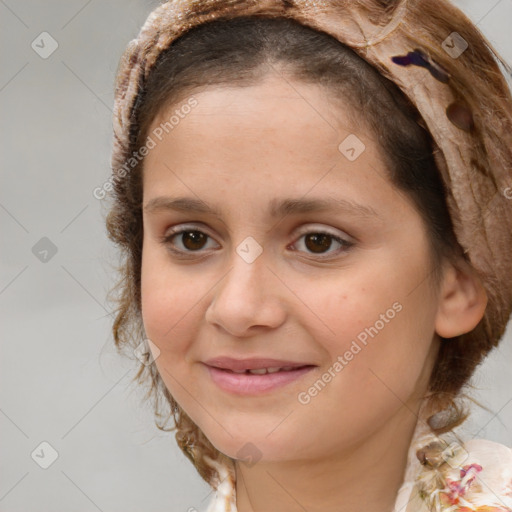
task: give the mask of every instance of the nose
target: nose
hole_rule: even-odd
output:
[[[286,288],[268,265],[264,253],[250,263],[245,260],[234,250],[233,255],[229,262],[230,266],[224,276],[214,288],[213,298],[205,314],[205,318],[207,322],[218,327],[235,337],[248,337],[267,329],[275,329],[285,322],[286,316]]]

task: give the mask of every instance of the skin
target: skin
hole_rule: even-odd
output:
[[[446,263],[441,282],[433,284],[427,230],[409,198],[390,183],[374,136],[361,123],[353,124],[347,110],[329,100],[325,90],[271,74],[255,86],[240,88],[206,88],[193,94],[199,104],[145,156],[143,180],[143,206],[158,196],[198,198],[221,209],[220,216],[163,209],[143,212],[144,231],[141,285],[143,320],[147,336],[161,351],[154,363],[171,394],[218,450],[236,460],[238,512],[338,512],[342,503],[344,512],[391,510],[403,476],[407,451],[440,343],[439,336],[451,337],[473,329],[483,315],[487,298],[476,276]],[[220,355],[239,357],[266,356],[316,364],[317,368],[299,380],[261,396],[237,396],[216,387],[201,361]],[[271,199],[290,198],[342,198],[374,209],[378,216],[364,217],[353,211],[322,211],[270,217],[266,214]],[[298,401],[298,393],[306,391],[344,354],[362,331],[376,323],[397,302],[401,308],[307,405]],[[349,134],[355,134],[367,147],[355,161],[349,161],[337,148]],[[163,244],[161,240],[171,229],[191,226],[209,236],[196,246],[182,234]],[[250,235],[264,251],[250,264],[235,250]],[[348,248],[331,239],[331,247],[308,241],[305,235],[326,231],[355,244]],[[236,453],[249,442],[255,446],[256,464],[245,463]],[[150,133],[180,105],[175,105],[154,120]],[[173,256],[168,247],[187,252],[188,257]]]

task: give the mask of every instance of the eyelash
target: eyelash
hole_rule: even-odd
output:
[[[172,239],[175,237],[187,232],[202,233],[211,239],[212,237],[203,231],[200,230],[193,226],[185,226],[183,227],[174,229],[169,233],[159,239],[167,248],[173,254],[186,258],[190,257],[193,254],[202,252],[202,248],[196,251],[183,250],[175,249],[172,245]],[[335,254],[349,251],[356,243],[344,239],[322,229],[304,231],[297,240],[299,240],[304,236],[311,234],[322,234],[330,237],[342,246]],[[322,253],[318,253],[317,259],[330,259],[332,256],[322,256]],[[314,253],[308,253],[314,256]]]

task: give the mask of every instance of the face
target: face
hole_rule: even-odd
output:
[[[426,229],[409,199],[389,182],[381,154],[372,134],[360,124],[354,125],[340,101],[334,104],[320,87],[269,76],[257,85],[243,88],[210,88],[193,95],[195,102],[168,132],[156,131],[181,105],[161,113],[149,130],[156,144],[145,157],[143,181],[144,228],[141,287],[143,321],[147,337],[152,341],[156,367],[171,394],[217,449],[235,459],[243,458],[253,449],[263,461],[319,457],[343,452],[397,418],[408,416],[425,390],[438,347],[434,329],[437,299],[430,282],[431,266]],[[266,375],[247,375],[210,367],[204,362],[223,356],[241,360],[252,358],[276,359],[253,367],[307,366]],[[216,211],[190,210],[193,201]],[[189,199],[178,204],[170,204],[177,198]]]

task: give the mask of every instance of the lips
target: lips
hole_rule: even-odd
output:
[[[220,364],[236,366],[242,366],[241,370],[234,370],[203,364],[211,380],[219,389],[232,395],[245,396],[260,396],[269,393],[277,392],[280,388],[290,385],[295,382],[304,377],[316,368],[316,365],[304,365],[300,363],[278,360],[259,359],[258,362],[254,359],[250,362],[247,360],[233,360],[227,361],[224,359],[221,364],[218,360],[215,364]],[[264,368],[248,370],[244,371],[243,367],[248,365],[257,366],[262,366],[270,364],[284,364],[288,364],[292,363],[291,369],[278,371],[270,373]],[[259,374],[251,373],[257,371],[261,372]],[[213,364],[212,360],[209,360],[209,364]],[[280,367],[269,367],[272,369]]]

